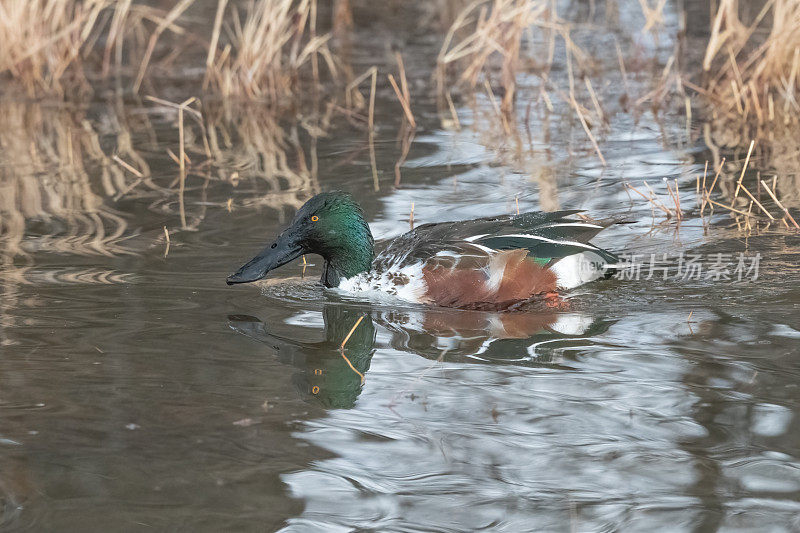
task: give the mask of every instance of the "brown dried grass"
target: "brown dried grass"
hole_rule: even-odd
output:
[[[185,34],[184,30],[176,24],[176,20],[190,4],[191,0],[183,0],[168,12],[129,0],[3,0],[0,5],[0,75],[4,74],[23,88],[30,96],[61,95],[74,88],[91,89],[86,80],[89,74],[105,77],[111,72],[112,54],[117,73],[136,62],[138,73],[134,86],[138,92],[158,40],[166,30],[177,34]],[[145,22],[156,25],[152,32],[148,32]],[[128,51],[128,58],[123,58],[123,47]],[[145,40],[147,44],[146,50],[142,50]],[[123,64],[126,59],[132,64]]]
[[[703,91],[710,112],[709,122],[705,129],[705,140],[717,160],[721,149],[743,150],[749,143],[748,160],[755,140],[757,146],[759,171],[773,175],[771,187],[758,177],[751,192],[742,183],[743,174],[722,193],[730,200],[730,205],[718,205],[709,199],[707,203],[730,209],[736,204],[747,206],[748,219],[752,211],[764,213],[771,221],[774,217],[768,210],[770,200],[777,206],[784,226],[796,229],[796,223],[785,207],[799,204],[798,170],[800,163],[797,139],[800,122],[800,3],[795,0],[767,0],[754,18],[745,22],[741,19],[738,0],[721,0],[712,24],[711,33],[703,64],[705,79]]]
[[[207,79],[209,86],[226,96],[235,96],[266,101],[276,104],[297,94],[298,90],[307,85],[305,77],[309,70],[314,88],[319,81],[319,57],[323,59],[332,77],[337,71],[333,56],[327,45],[330,35],[316,35],[316,0],[260,0],[246,4],[243,22],[236,8],[231,10],[233,20],[227,29],[228,41],[221,50],[212,49],[209,53]],[[217,43],[223,40],[220,34],[223,24],[215,24],[212,42]],[[224,12],[226,0],[219,0],[218,13]]]
[[[703,64],[707,79],[706,88],[716,117],[745,125],[753,125],[757,131],[751,131],[751,138],[768,126],[796,124],[800,106],[797,99],[800,91],[800,3],[795,0],[768,0],[750,25],[744,24],[739,17],[738,0],[721,0],[713,25]]]
[[[456,85],[463,85],[474,91],[492,69],[496,69],[499,61],[500,83],[504,91],[501,107],[507,114],[512,108],[516,85],[517,72],[524,33],[534,24],[550,25],[550,3],[543,0],[476,0],[465,7],[450,26],[437,60],[437,82],[440,95],[447,94],[448,71],[451,66],[458,70]]]
[[[108,0],[89,0],[84,2],[57,0],[11,0],[0,3],[0,56],[0,72],[7,72],[22,83],[29,94],[38,90],[57,91],[62,89],[61,80],[69,72],[82,77],[81,69],[75,67],[81,63],[81,51],[94,32],[100,13],[111,4]]]

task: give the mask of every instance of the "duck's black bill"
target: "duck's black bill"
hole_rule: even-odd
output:
[[[261,251],[258,255],[244,265],[235,273],[228,277],[226,281],[228,285],[253,282],[262,279],[271,271],[300,257],[304,252],[301,246],[281,236],[275,243]]]

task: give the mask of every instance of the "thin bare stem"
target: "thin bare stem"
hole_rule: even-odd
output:
[[[171,244],[169,232],[166,226],[163,226],[163,230],[164,232],[166,245],[163,257],[166,258],[169,252],[170,248],[170,244]]]
[[[416,128],[416,122],[412,113],[409,102],[406,97],[398,86],[392,74],[388,74],[388,78],[403,109],[405,116],[412,128]]]
[[[374,118],[375,98],[377,79],[377,68],[372,71],[368,118],[368,139],[372,174],[374,190],[379,192],[379,185],[376,160],[374,141]]]
[[[358,326],[362,321],[364,317],[362,314],[354,324],[342,342],[340,346],[340,350],[344,350],[346,344]]]
[[[672,218],[673,213],[654,198],[652,196],[648,196],[643,193],[628,183],[623,184],[626,188],[635,192],[647,201],[651,203],[655,207],[665,212],[668,218]]]
[[[792,216],[787,208],[779,201],[777,197],[773,191],[767,184],[764,180],[760,180],[762,185],[773,200],[780,209],[784,212],[786,216],[792,223],[796,229],[800,229],[800,226]]]
[[[133,85],[133,92],[138,93],[157,42],[162,33],[171,26],[180,15],[192,4],[194,0],[181,0],[178,4],[174,6],[163,20],[159,24],[151,36],[140,66],[136,79]]]
[[[228,0],[218,0],[218,3],[212,33],[212,37],[206,61],[206,71],[204,76],[203,89],[207,89],[212,71],[214,66],[214,62],[220,36],[224,13]]]
[[[755,140],[751,140],[748,150],[745,162],[740,175],[739,179],[737,183],[737,187],[734,196],[734,201],[738,196],[744,176],[746,170],[748,166],[749,162],[754,146]],[[731,206],[735,205],[732,202]]]

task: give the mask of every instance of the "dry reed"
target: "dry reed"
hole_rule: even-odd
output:
[[[91,0],[84,2],[57,0],[18,0],[0,2],[0,40],[3,44],[0,53],[0,72],[6,72],[23,84],[28,93],[35,94],[38,90],[51,91],[62,91],[62,79],[68,72],[83,79],[79,66],[81,62],[81,51],[94,31],[100,14],[111,3],[105,0]]]
[[[636,193],[650,203],[654,209],[657,208],[665,213],[667,220],[675,216],[675,213],[663,204],[657,197],[653,191],[645,181],[643,185],[648,189],[649,195],[646,195],[627,182],[623,184],[625,188]]]
[[[232,8],[232,22],[228,30],[228,42],[221,51],[211,49],[207,58],[206,84],[225,96],[236,96],[267,101],[276,105],[296,94],[303,83],[303,75],[306,69],[312,69],[314,87],[319,82],[317,65],[319,57],[323,58],[331,75],[335,77],[337,71],[334,59],[327,45],[329,35],[316,35],[316,0],[261,0],[247,4],[242,21],[236,8]],[[214,25],[212,40],[215,45],[223,40],[221,36],[223,26],[221,22]],[[219,0],[217,20],[221,20],[220,12],[224,13],[227,0]]]
[[[511,111],[516,89],[516,79],[522,42],[524,33],[534,24],[550,24],[548,17],[550,4],[542,0],[476,0],[465,7],[456,18],[448,31],[437,60],[437,82],[439,95],[447,94],[447,74],[449,66],[458,65],[460,73],[457,77],[456,85],[464,85],[473,90],[495,66],[495,58],[499,59],[500,81],[503,91],[501,108],[506,114]],[[457,37],[466,32],[462,38]]]
[[[123,69],[123,48],[127,49],[129,62],[143,56],[139,46],[147,34],[145,22],[156,24],[156,28],[149,36],[147,49],[141,62],[135,84],[136,90],[140,86],[159,38],[167,31],[183,35],[184,31],[175,21],[191,2],[184,0],[169,12],[130,0],[4,0],[0,5],[0,73],[4,73],[23,87],[29,95],[51,94],[64,95],[75,88],[91,90],[86,78],[90,74],[105,77],[110,71],[112,52],[115,53],[116,73]],[[99,73],[94,70],[94,65],[101,65]]]
[[[96,109],[102,125],[113,124],[115,133],[99,133],[81,108],[74,110],[57,109],[34,102],[0,101],[0,263],[7,265],[29,261],[33,250],[47,249],[56,253],[118,255],[138,249],[128,221],[114,206],[122,197],[145,198],[152,208],[181,218],[169,227],[195,229],[204,218],[207,207],[204,190],[210,180],[238,184],[240,171],[247,179],[267,185],[263,194],[249,195],[240,205],[247,207],[266,206],[284,214],[287,208],[298,208],[309,194],[319,190],[315,175],[303,162],[306,158],[295,128],[288,131],[278,127],[273,116],[264,110],[230,111],[226,116],[201,114],[191,99],[178,104],[153,99],[160,107],[149,108],[150,113],[173,113],[179,133],[176,163],[184,167],[172,184],[160,183],[152,177],[147,161],[137,151],[132,139],[144,139],[152,126],[139,108],[127,117],[122,104]],[[25,232],[31,219],[52,225],[53,231],[30,239]],[[233,202],[223,202],[218,207],[231,209]],[[167,235],[163,234],[168,252],[170,244]],[[309,124],[315,135],[323,134]]]
[[[133,92],[138,93],[159,38],[165,30],[172,26],[179,16],[191,5],[194,0],[180,0],[166,15],[158,24],[150,38],[133,85]]]
[[[755,142],[752,140],[738,179],[725,179],[719,180],[725,165],[725,159],[720,163],[710,187],[706,189],[706,179],[705,174],[701,186],[698,178],[698,187],[700,207],[700,216],[704,217],[706,205],[711,206],[711,213],[717,207],[733,214],[744,217],[744,229],[748,231],[752,229],[751,219],[755,220],[759,211],[770,221],[776,221],[775,217],[762,202],[761,193],[761,187],[765,190],[778,208],[783,212],[782,222],[786,228],[800,229],[796,221],[784,204],[779,199],[774,191],[777,176],[773,176],[773,184],[772,189],[763,178],[755,182],[758,188],[755,195],[750,191],[744,182],[745,174],[749,164]],[[710,199],[718,182],[728,184],[727,194],[723,189],[722,196],[730,198],[729,204]],[[747,207],[746,211],[734,207],[740,192],[746,194]],[[758,210],[753,212],[754,206]]]
[[[544,101],[549,114],[554,109],[547,90],[552,89],[574,113],[602,165],[607,165],[596,135],[595,126],[606,124],[608,119],[592,82],[586,75],[591,66],[589,58],[571,38],[571,25],[557,16],[555,3],[544,0],[476,0],[465,7],[450,27],[439,54],[436,78],[440,113],[445,124],[445,102],[455,128],[461,127],[450,92],[459,87],[474,98],[479,88],[485,93],[490,105],[485,107],[494,111],[487,124],[492,128],[495,122],[502,126],[502,132],[495,136],[504,147],[510,144],[517,160],[522,160],[522,143],[516,124],[519,117],[513,111],[519,75],[524,72],[539,77],[539,101]],[[568,79],[568,90],[562,90],[549,74],[555,58],[557,36],[563,43]],[[581,104],[572,63],[575,63],[592,110]],[[531,147],[530,114],[533,101],[529,98],[524,121]],[[545,50],[537,51],[535,46],[537,31],[541,33]]]
[[[664,16],[663,12],[666,5],[666,0],[656,0],[656,4],[652,7],[650,7],[648,0],[639,0],[639,2],[642,12],[645,17],[645,24],[641,32],[654,32],[664,23]]]
[[[74,87],[91,90],[86,78],[109,75],[113,61],[115,73],[132,72],[132,90],[138,92],[147,78],[163,35],[168,32],[183,36],[182,40],[160,61],[166,66],[188,45],[201,39],[177,25],[194,0],[179,0],[167,11],[146,4],[141,0],[4,0],[0,6],[0,72],[15,80],[32,96],[42,94],[65,94]],[[310,71],[315,87],[319,80],[319,59],[321,55],[332,77],[336,75],[336,62],[327,46],[328,36],[316,34],[316,0],[261,0],[249,2],[242,12],[226,0],[219,0],[205,63],[204,87],[222,94],[269,101],[276,104],[298,93],[297,88],[304,86],[306,70]]]
[[[378,68],[374,66],[368,69],[349,83],[345,90],[345,100],[346,108],[343,110],[348,118],[357,116],[353,111],[368,105],[367,114],[365,120],[368,133],[368,137],[367,141],[369,150],[370,160],[373,182],[373,187],[375,191],[379,191],[379,184],[377,168],[377,163],[374,144],[375,138],[375,101],[377,89]],[[359,90],[359,86],[368,79],[370,80],[370,91],[368,100],[366,100]]]
[[[753,125],[758,131],[770,124],[797,124],[797,117],[800,110],[797,99],[800,88],[800,3],[795,0],[768,0],[750,25],[744,25],[739,16],[737,0],[721,0],[713,21],[712,30],[703,63],[703,69],[707,76],[706,90],[717,119],[727,119]],[[770,29],[764,38],[761,30],[764,26]]]
[[[170,250],[170,247],[171,243],[169,231],[168,232],[167,226],[163,226],[163,228],[165,239],[165,248],[163,256],[165,258],[167,257]]]
[[[790,220],[796,229],[800,229],[800,226],[794,218],[790,213],[788,209],[781,203],[775,194],[765,181],[761,180],[760,182],[769,195],[780,209],[784,212],[785,216]]]
[[[411,146],[415,137],[415,130],[409,125],[405,128],[401,128],[399,133],[400,155],[396,161],[394,169],[395,173],[395,179],[394,186],[399,187],[401,183],[401,167],[405,162],[409,154]]]
[[[397,52],[396,57],[398,65],[400,80],[401,84],[399,88],[392,73],[388,75],[388,79],[402,107],[404,113],[404,117],[408,122],[412,128],[416,128],[417,125],[411,109],[410,96],[404,65],[401,54]]]

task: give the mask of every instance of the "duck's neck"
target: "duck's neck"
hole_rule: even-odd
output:
[[[349,235],[343,243],[322,256],[325,260],[321,282],[327,287],[337,287],[343,278],[350,278],[361,273],[370,271],[374,257],[373,239],[369,229],[365,227],[366,233],[360,232],[356,235]]]

